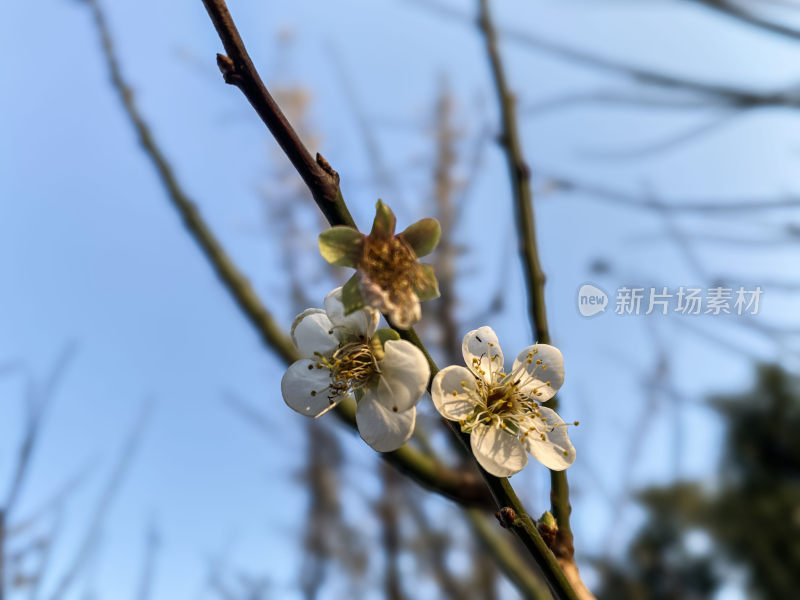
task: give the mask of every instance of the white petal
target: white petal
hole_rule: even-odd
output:
[[[283,376],[281,383],[281,389],[284,400],[288,406],[297,412],[309,416],[316,417],[324,412],[340,401],[341,397],[330,399],[328,387],[331,383],[329,370],[316,368],[315,362],[309,359],[301,359],[292,364]]]
[[[362,439],[376,451],[385,452],[396,450],[410,438],[414,430],[416,415],[416,408],[396,413],[385,407],[371,395],[367,393],[358,403],[356,413],[356,422]]]
[[[565,375],[563,357],[560,351],[553,346],[542,344],[536,344],[525,349],[516,357],[512,371],[513,376],[520,381],[519,387],[522,392],[529,393],[533,399],[539,402],[545,402],[552,398],[563,384]]]
[[[468,416],[479,402],[476,379],[472,372],[461,366],[450,366],[439,371],[432,382],[431,393],[434,404],[439,413],[447,419],[455,421]]]
[[[411,293],[401,298],[399,302],[387,302],[387,313],[393,325],[401,329],[409,329],[421,319],[421,308],[419,300],[415,294]]]
[[[568,437],[568,427],[564,425],[563,419],[554,411],[545,407],[540,407],[541,416],[545,421],[537,420],[537,431],[531,431],[525,438],[525,445],[530,454],[549,469],[556,471],[562,471],[574,463],[576,452]],[[541,435],[545,436],[545,440],[541,440]]]
[[[518,472],[524,468],[527,462],[527,456],[524,445],[516,436],[503,430],[499,426],[479,424],[473,430],[471,434],[471,448],[479,464],[488,472],[498,477],[508,477]]]
[[[504,358],[497,337],[493,330],[487,326],[483,326],[478,329],[471,331],[465,335],[462,344],[462,353],[467,367],[489,384],[495,379],[493,375],[503,370]]]
[[[330,292],[326,297],[324,301],[325,312],[330,320],[337,328],[341,328],[340,335],[345,332],[352,336],[357,336],[372,337],[377,328],[380,317],[379,312],[368,306],[345,315],[342,300],[342,288],[338,287]]]
[[[311,308],[306,310],[295,318],[291,330],[291,336],[294,343],[301,355],[308,358],[313,358],[316,352],[325,355],[329,354],[335,350],[339,343],[333,332],[333,325],[324,311],[320,309]]]
[[[377,383],[371,391],[382,405],[391,411],[402,412],[414,407],[419,401],[425,391],[430,375],[430,369],[424,354],[415,346],[406,340],[389,340],[384,345],[385,357],[379,361],[378,366],[380,373]]]

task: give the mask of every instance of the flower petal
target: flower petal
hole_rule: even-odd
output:
[[[499,426],[493,425],[477,424],[473,430],[470,437],[472,451],[480,465],[489,473],[498,477],[508,477],[518,472],[524,468],[527,462],[527,456],[524,445],[516,436],[503,430]]]
[[[556,347],[545,344],[536,344],[525,349],[516,357],[512,371],[515,377],[520,378],[519,388],[522,392],[531,394],[532,399],[541,402],[545,402],[552,398],[564,383],[564,363],[562,354]],[[522,376],[517,374],[524,370]]]
[[[291,330],[291,336],[293,342],[302,356],[312,359],[318,353],[326,355],[332,352],[340,344],[338,339],[334,334],[333,325],[324,310],[312,308],[306,310],[295,318]]]
[[[528,433],[524,438],[525,446],[530,454],[549,469],[556,471],[564,470],[575,461],[576,451],[569,439],[566,425],[562,418],[554,411],[545,407],[539,407],[541,416],[545,421],[537,420],[536,430]],[[541,436],[545,437],[544,441]]]
[[[376,451],[385,452],[396,450],[410,438],[414,431],[416,415],[416,408],[396,413],[388,409],[371,395],[367,393],[358,403],[356,413],[356,422],[362,439]]]
[[[370,391],[381,404],[387,409],[394,412],[402,412],[408,410],[416,405],[424,393],[430,374],[430,368],[424,354],[415,346],[406,340],[387,340],[384,345],[385,356],[379,361],[378,366],[380,373],[376,384]]]
[[[362,271],[357,271],[359,287],[364,302],[368,305],[387,315],[391,325],[399,329],[407,329],[420,320],[421,316],[421,310],[419,300],[411,289],[401,295],[397,293],[393,294],[383,288],[366,273]]]
[[[305,415],[315,417],[330,409],[334,405],[340,401],[342,397],[329,398],[330,373],[328,369],[317,368],[315,361],[308,359],[301,359],[292,364],[285,373],[281,381],[281,390],[285,403],[295,411]]]
[[[466,365],[476,375],[488,383],[492,383],[494,374],[503,370],[504,358],[495,332],[489,326],[483,326],[478,329],[471,331],[465,335],[462,344],[462,352]]]
[[[377,329],[380,315],[376,310],[370,307],[365,307],[346,315],[344,306],[342,302],[342,287],[338,287],[330,292],[326,297],[324,303],[325,311],[329,319],[337,329],[335,332],[339,338],[346,337],[371,337]]]
[[[433,381],[431,389],[432,398],[436,408],[441,415],[450,420],[457,421],[468,416],[479,402],[476,379],[472,372],[464,367],[454,365],[445,368],[438,372]]]

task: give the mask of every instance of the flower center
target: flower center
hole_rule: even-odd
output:
[[[495,385],[488,389],[486,395],[486,403],[488,414],[501,416],[513,414],[520,411],[520,400],[513,384],[502,384]]]
[[[412,293],[417,276],[417,272],[419,267],[416,256],[408,244],[400,238],[395,236],[375,239],[367,238],[364,248],[361,267],[368,275],[371,280],[394,297],[399,297]]]
[[[330,370],[331,383],[328,388],[328,398],[332,402],[339,397],[349,392],[353,392],[366,386],[375,374],[379,372],[376,358],[367,342],[363,340],[359,340],[342,344],[328,357],[319,355],[318,368],[326,368]]]

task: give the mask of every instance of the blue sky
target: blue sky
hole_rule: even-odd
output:
[[[271,580],[284,591],[293,583],[299,561],[293,537],[301,515],[293,509],[304,496],[292,476],[303,460],[304,424],[279,401],[280,362],[264,350],[184,230],[141,150],[109,82],[89,13],[79,2],[50,1],[10,4],[0,25],[0,67],[5,83],[0,92],[0,361],[21,360],[25,372],[42,379],[66,343],[78,347],[49,413],[20,509],[32,509],[74,472],[89,464],[92,476],[73,498],[55,564],[66,564],[120,445],[148,398],[153,406],[136,458],[102,530],[102,543],[74,594],[93,589],[103,598],[128,598],[136,579],[147,523],[156,520],[164,540],[157,577],[156,598],[201,597],[207,559],[230,546],[232,562],[257,569],[269,562]],[[571,470],[578,551],[587,554],[604,549],[610,511],[604,494],[618,494],[631,437],[644,410],[655,412],[632,477],[637,485],[671,479],[676,417],[682,425],[682,474],[712,477],[720,429],[712,413],[695,403],[708,391],[736,390],[751,381],[749,350],[768,360],[779,356],[774,345],[712,316],[686,319],[731,341],[733,351],[682,327],[683,321],[610,315],[585,320],[576,311],[575,292],[587,280],[611,291],[626,283],[673,287],[700,283],[658,215],[609,206],[588,195],[551,193],[538,197],[536,210],[553,338],[568,361],[561,413],[583,423],[573,434],[579,461]],[[433,144],[427,134],[442,73],[457,97],[464,155],[496,114],[486,61],[476,31],[399,1],[319,3],[304,0],[293,3],[231,2],[231,10],[266,82],[305,86],[312,94],[310,126],[322,138],[320,149],[341,174],[344,194],[361,228],[367,226],[378,195],[395,207],[401,226],[425,215]],[[287,329],[295,312],[287,300],[276,235],[264,218],[275,171],[285,168],[270,137],[237,90],[223,84],[213,61],[220,44],[199,1],[121,1],[104,3],[126,78],[182,182],[226,246]],[[591,153],[635,148],[706,120],[709,114],[581,106],[522,117],[525,150],[533,166],[621,189],[677,197],[796,193],[798,118],[787,111],[757,111],[667,152],[616,160]],[[686,75],[768,89],[795,82],[798,48],[681,4],[659,3],[637,8],[626,3],[537,2],[527,6],[497,1],[497,20],[606,56]],[[529,344],[508,189],[502,155],[488,145],[456,238],[469,249],[460,263],[466,274],[459,288],[463,330],[472,329],[498,283],[506,279],[505,309],[488,319],[509,354]],[[745,285],[790,277],[797,268],[796,244],[710,244],[703,238],[722,232],[772,241],[785,223],[798,223],[798,212],[774,211],[744,218],[678,220],[709,272],[735,275]],[[631,89],[630,82],[508,44],[502,48],[521,107],[581,89]],[[330,56],[332,47],[340,55],[402,192],[402,206],[371,182],[368,158]],[[0,377],[0,485],[6,479],[19,437],[24,373]],[[668,346],[677,398],[666,396],[648,408],[640,383],[655,360],[652,331]],[[758,322],[797,328],[796,297],[766,286]],[[225,392],[234,392],[267,412],[275,427],[268,437],[247,427],[222,401]],[[546,506],[546,473],[535,466],[513,480],[535,512]],[[346,433],[348,457],[365,466],[375,464],[371,450]],[[614,268],[600,277],[588,268],[599,257]],[[315,261],[312,231],[309,244],[296,250],[304,261]],[[275,40],[281,30],[294,34],[288,49]],[[309,287],[321,300],[327,289]],[[471,12],[471,3],[452,3]]]

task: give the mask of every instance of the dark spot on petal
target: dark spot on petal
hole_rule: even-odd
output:
[[[483,342],[480,337],[476,336],[476,340],[480,343],[484,343]]]
[[[395,406],[392,408],[393,412],[398,412],[398,410],[397,406]]]

